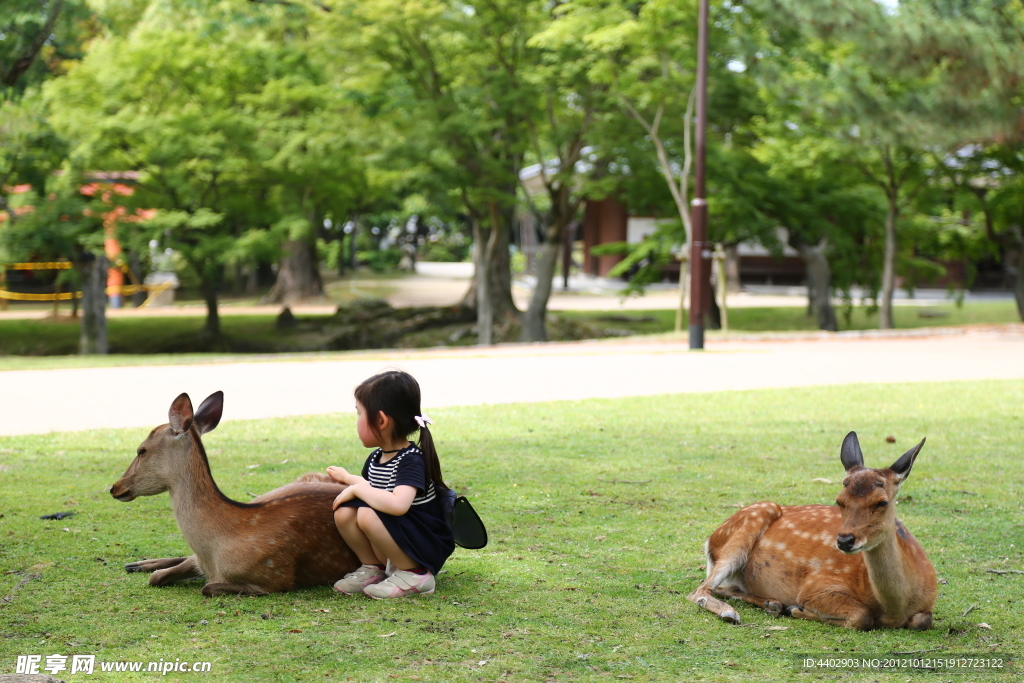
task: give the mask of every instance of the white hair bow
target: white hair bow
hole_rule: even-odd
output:
[[[426,427],[426,425],[432,424],[432,420],[428,416],[424,414],[415,416],[414,419],[421,429]]]

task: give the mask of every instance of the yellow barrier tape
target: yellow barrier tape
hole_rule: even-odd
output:
[[[9,263],[3,267],[9,270],[58,270],[69,269],[73,267],[72,263],[68,261],[59,261],[55,262],[19,263]]]
[[[52,301],[56,300],[65,301],[74,298],[81,298],[82,292],[70,292],[55,294],[35,294],[11,292],[0,289],[0,299],[10,300],[31,301]]]
[[[82,292],[67,292],[55,294],[42,294],[22,293],[0,290],[0,299],[24,301],[67,301],[73,298],[82,298]],[[130,285],[128,286],[106,288],[107,295],[120,293],[125,296],[130,296],[138,292],[153,290],[157,290],[161,291],[167,288],[163,286],[156,288],[143,285],[139,286]]]
[[[138,308],[145,308],[160,294],[173,286],[172,282],[167,281],[155,287],[148,287],[150,293],[148,297]]]
[[[120,293],[125,296],[130,296],[136,293],[148,291],[155,288],[145,285],[124,285],[117,287],[110,287],[106,288],[106,294],[108,295]]]

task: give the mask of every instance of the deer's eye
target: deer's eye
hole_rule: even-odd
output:
[[[873,506],[877,509],[882,509],[888,506],[888,501],[882,500],[884,501],[880,501]]]
[[[144,455],[147,451],[145,448],[139,448],[137,452],[137,456],[141,456]]]
[[[837,507],[841,508],[839,509],[844,509],[845,507],[845,506],[841,501],[837,500],[836,503]]]

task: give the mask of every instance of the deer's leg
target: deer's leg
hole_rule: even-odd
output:
[[[760,503],[746,508],[736,513],[712,533],[704,547],[704,553],[708,567],[707,579],[687,598],[713,612],[726,622],[737,624],[741,623],[739,615],[731,606],[713,597],[713,593],[743,598],[744,593],[730,587],[743,575],[747,561],[765,530],[782,515],[781,507],[773,503]],[[767,609],[766,599],[749,597],[757,600],[751,603]]]
[[[203,576],[199,568],[194,555],[187,558],[183,558],[183,561],[175,565],[154,571],[149,580],[150,585],[155,586],[162,586],[182,580]]]
[[[711,577],[702,583],[697,589],[687,596],[687,599],[712,612],[728,623],[737,624],[741,623],[740,617],[731,606],[717,599],[712,596]]]
[[[920,612],[912,616],[906,624],[905,628],[915,630],[927,630],[931,628],[932,624],[932,613],[930,612]]]
[[[178,565],[191,558],[181,557],[169,558],[143,560],[126,564],[125,569],[128,573],[141,572],[152,572],[157,570],[170,568]]]
[[[784,606],[778,601],[766,598],[755,596],[744,592],[735,587],[729,586],[720,586],[714,590],[714,593],[726,597],[739,599],[747,603],[764,609],[773,616],[780,616],[784,610]]]
[[[800,605],[785,610],[793,617],[866,631],[874,629],[874,619],[869,609],[844,592],[832,592],[820,593],[805,601]]]
[[[207,583],[202,590],[202,594],[207,597],[212,597],[222,595],[241,595],[260,596],[269,594],[269,591],[259,586],[248,584],[220,583]]]

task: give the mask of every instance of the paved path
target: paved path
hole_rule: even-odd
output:
[[[385,368],[403,368],[416,376],[424,390],[424,410],[442,406],[486,404],[855,383],[1010,378],[1024,379],[1024,324],[918,336],[710,342],[705,353],[690,352],[682,342],[648,340],[509,346],[492,348],[342,354],[327,360],[321,357],[288,361],[238,362],[177,366],[103,368],[0,372],[0,435],[124,427],[150,428],[165,421],[169,403],[180,391],[189,392],[195,405],[214,390],[225,390],[225,419],[234,420],[353,411],[352,390],[361,380]]]

